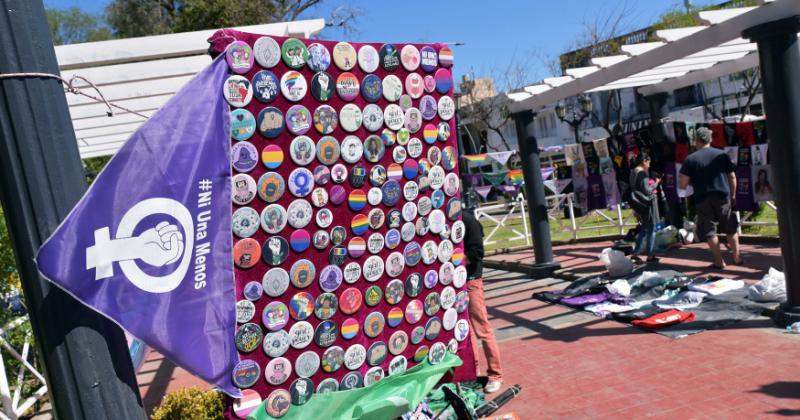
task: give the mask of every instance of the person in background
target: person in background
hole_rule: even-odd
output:
[[[656,198],[657,188],[662,179],[650,177],[650,168],[651,158],[645,153],[641,153],[632,160],[633,169],[630,175],[631,199],[631,205],[640,221],[642,227],[636,238],[636,245],[632,257],[635,262],[642,262],[640,255],[647,255],[647,262],[658,262],[654,254],[657,217],[656,208],[657,202]]]
[[[467,284],[469,301],[468,310],[472,330],[471,337],[473,349],[478,350],[477,339],[482,340],[484,353],[487,361],[487,371],[488,381],[484,388],[485,393],[492,393],[498,391],[502,385],[502,370],[499,349],[491,326],[489,322],[484,296],[484,287],[482,277],[482,260],[484,255],[483,238],[483,230],[482,226],[475,217],[473,208],[468,208],[462,212],[465,229],[464,245],[468,278]],[[476,375],[479,370],[479,364],[477,354],[475,360]]]
[[[734,212],[736,184],[735,167],[728,155],[722,150],[710,147],[712,139],[712,133],[710,129],[703,127],[696,130],[696,145],[698,150],[688,156],[680,170],[679,184],[682,189],[691,184],[694,190],[694,197],[697,216],[696,224],[698,237],[707,242],[713,256],[713,262],[712,267],[720,269],[725,267],[725,263],[722,257],[717,236],[718,230],[726,234],[729,248],[733,255],[733,263],[740,266],[743,262],[739,249],[738,230],[738,221]]]

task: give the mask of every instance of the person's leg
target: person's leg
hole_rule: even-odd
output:
[[[483,348],[485,356],[487,360],[487,374],[490,380],[502,381],[502,368],[500,358],[500,354],[491,325],[490,325],[485,304],[482,278],[467,281],[469,302],[468,309],[473,332],[476,338],[483,341]],[[478,347],[473,347],[476,351]]]
[[[655,246],[656,228],[654,220],[650,220],[647,224],[646,233],[646,250],[648,259],[655,259]]]
[[[728,248],[732,252],[734,264],[738,265],[742,263],[739,245],[739,237],[738,233],[739,221],[734,211],[731,206],[729,201],[722,205],[721,212],[721,225],[724,220],[724,231],[726,232]]]
[[[699,239],[706,241],[712,254],[713,263],[717,267],[724,267],[724,261],[721,255],[719,243],[717,236],[717,219],[715,205],[712,197],[708,197],[696,204],[697,220],[696,225],[696,229]]]
[[[725,263],[721,256],[720,245],[717,235],[712,235],[707,241],[710,250],[712,254],[713,260],[714,265],[721,268],[725,266]]]

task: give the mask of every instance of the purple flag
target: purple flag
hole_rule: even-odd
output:
[[[667,201],[671,203],[675,203],[679,202],[678,190],[677,186],[678,178],[676,168],[676,164],[672,162],[666,162],[663,168],[664,172],[663,176],[662,187]]]
[[[94,309],[108,317],[180,366],[234,396],[240,396],[239,390],[232,384],[231,373],[238,358],[233,338],[235,333],[235,304],[232,254],[228,106],[222,96],[223,83],[228,76],[228,67],[222,55],[186,85],[156,114],[137,130],[113,158],[70,214],[39,250],[37,262],[42,275]]]
[[[488,186],[474,186],[473,189],[485,200],[493,187],[490,185]]]
[[[737,184],[736,199],[736,205],[735,210],[740,211],[753,211],[758,210],[759,207],[754,198],[754,186],[751,177],[751,166],[738,166],[736,169]]]

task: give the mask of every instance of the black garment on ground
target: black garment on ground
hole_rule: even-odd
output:
[[[620,322],[629,323],[634,320],[640,320],[648,318],[651,316],[664,312],[667,310],[651,305],[647,305],[637,309],[629,311],[617,313],[613,313],[612,316],[614,319]]]
[[[462,218],[465,225],[464,251],[469,261],[467,268],[468,279],[482,278],[482,260],[484,256],[483,235],[483,230],[482,226],[475,217],[472,210],[469,209],[462,212]]]
[[[685,161],[681,168],[680,173],[691,178],[691,184],[694,190],[694,196],[695,202],[699,202],[709,195],[718,195],[724,197],[729,197],[730,191],[727,175],[735,170],[735,166],[731,161],[729,157],[724,151],[711,147],[706,147],[689,155]]]

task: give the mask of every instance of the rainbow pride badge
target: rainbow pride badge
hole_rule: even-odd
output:
[[[369,226],[368,219],[367,215],[363,214],[358,214],[352,218],[351,224],[351,228],[352,232],[356,235],[362,235],[368,230]]]

